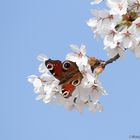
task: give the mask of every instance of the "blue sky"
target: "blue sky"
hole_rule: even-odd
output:
[[[90,30],[86,25],[86,21],[91,17],[90,11],[93,7],[89,4],[91,0],[72,0],[68,1],[64,0],[55,1],[49,0],[5,0],[0,2],[0,49],[1,75],[0,114],[0,139],[3,140],[60,140],[73,140],[77,139],[84,140],[86,139],[91,140],[108,140],[129,139],[129,135],[140,135],[140,126],[139,124],[140,112],[139,108],[140,104],[140,88],[139,84],[140,76],[139,74],[140,70],[140,60],[136,59],[131,53],[127,53],[126,57],[122,60],[116,62],[108,66],[100,78],[109,95],[101,98],[101,101],[104,105],[104,112],[94,114],[86,110],[82,115],[76,111],[69,112],[61,106],[57,105],[47,105],[41,102],[34,101],[36,96],[33,92],[33,88],[31,84],[27,82],[27,76],[31,74],[38,74],[37,70],[39,63],[36,59],[36,56],[42,52],[53,59],[57,59],[64,60],[66,54],[70,52],[70,48],[68,46],[71,44],[76,44],[80,45],[82,43],[87,46],[87,54],[91,56],[93,55],[103,59],[107,59],[106,53],[103,49],[103,45],[101,41],[93,40],[93,36]]]

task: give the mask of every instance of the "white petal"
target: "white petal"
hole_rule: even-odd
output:
[[[74,107],[73,103],[69,102],[66,102],[64,105],[64,107],[68,110],[72,110]]]
[[[98,4],[102,2],[104,0],[93,0],[95,1],[91,2],[91,5]]]
[[[28,82],[33,83],[33,81],[38,77],[35,75],[31,75],[29,76],[28,77]]]
[[[41,94],[37,96],[36,99],[37,100],[43,100],[45,97],[45,95]]]
[[[137,46],[135,49],[135,54],[137,58],[140,58],[140,46]]]
[[[42,83],[40,79],[36,78],[33,82],[33,86],[36,88],[40,88],[42,85]]]
[[[80,48],[80,53],[81,51],[82,55],[86,55],[86,46],[82,44]]]
[[[80,104],[76,104],[75,107],[78,112],[82,113],[84,108],[84,106]]]
[[[72,50],[74,52],[79,54],[80,50],[78,46],[76,45],[71,44],[70,47]]]
[[[70,53],[66,55],[66,60],[71,60],[69,61],[75,62],[79,60],[78,55],[73,53]]]
[[[37,58],[39,61],[43,61],[43,62],[49,59],[46,55],[42,54],[41,54],[37,56]]]
[[[49,72],[48,71],[48,70],[45,65],[45,63],[43,63],[39,65],[38,71],[41,73]]]
[[[116,0],[118,1],[112,0],[107,0],[108,7],[112,9],[111,10],[110,12],[113,14],[118,14],[116,15],[120,14],[121,15],[126,14],[127,10],[127,6],[128,6],[127,0]]]
[[[51,97],[53,97],[49,94],[45,94],[47,95],[43,98],[43,102],[47,103],[51,102]]]
[[[90,27],[96,27],[98,23],[98,21],[94,19],[89,19],[89,21],[87,21],[87,25]]]

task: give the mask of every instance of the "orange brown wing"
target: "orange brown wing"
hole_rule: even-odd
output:
[[[62,94],[64,98],[67,98],[71,96],[73,91],[75,90],[76,86],[78,86],[80,84],[83,77],[81,73],[78,68],[78,67],[75,62],[74,62],[67,60],[62,63],[60,60],[52,60],[50,59],[46,61],[45,64],[47,68],[54,76],[54,77],[60,81],[59,85],[62,85]]]
[[[62,84],[62,94],[64,98],[68,98],[68,97],[72,96],[73,91],[75,90],[77,86],[81,83],[83,77],[81,73],[79,71],[77,74],[76,72],[74,76],[73,74],[73,78],[72,76],[69,80]]]
[[[45,63],[45,64],[47,68],[50,72],[56,79],[61,80],[62,72],[62,62],[59,60],[54,60],[48,59],[50,60],[46,60]]]

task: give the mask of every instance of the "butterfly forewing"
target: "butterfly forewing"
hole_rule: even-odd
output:
[[[48,59],[50,60],[45,61],[45,64],[47,68],[50,72],[56,79],[61,80],[62,70],[62,62],[59,60],[54,60]]]

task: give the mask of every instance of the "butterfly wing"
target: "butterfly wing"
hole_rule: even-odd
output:
[[[62,63],[60,60],[52,60],[50,59],[46,61],[45,64],[47,68],[51,73],[51,74],[55,76],[54,77],[60,81],[59,85],[62,85],[62,94],[64,98],[67,98],[71,96],[73,91],[75,90],[76,86],[78,86],[80,84],[83,77],[81,73],[78,68],[78,67],[75,62],[69,61],[67,60]]]
[[[62,73],[61,80],[59,84],[61,84],[65,83],[71,79],[76,73],[80,73],[80,72],[76,63],[68,60],[67,60],[63,62],[62,65],[62,70],[63,72]]]
[[[68,80],[73,77],[74,74],[79,72],[78,68],[75,62],[69,61],[67,60],[62,63],[60,60],[54,60],[48,59],[50,60],[47,60],[46,59],[45,64],[47,68],[50,72],[56,79],[60,80],[60,84],[59,82],[60,85],[67,81]]]
[[[81,73],[79,72],[77,73],[75,73],[69,80],[62,84],[62,94],[64,98],[68,98],[68,97],[72,96],[73,91],[75,90],[77,86],[81,83],[83,77]]]
[[[59,60],[54,60],[48,59],[50,60],[46,60],[45,63],[45,64],[47,68],[53,76],[57,79],[61,81],[62,69],[62,62]]]

